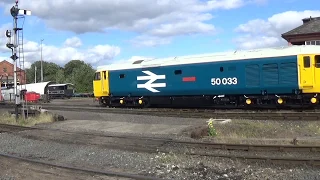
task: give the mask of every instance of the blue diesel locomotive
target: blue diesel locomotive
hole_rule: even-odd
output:
[[[114,64],[97,69],[93,83],[94,89],[94,96],[99,99],[100,104],[111,107],[175,107],[235,107],[253,106],[257,107],[270,106],[277,107],[310,105],[317,106],[319,101],[320,85],[320,46],[287,46],[289,47],[272,48],[209,54],[168,58],[148,60],[140,60],[132,63],[118,64]]]

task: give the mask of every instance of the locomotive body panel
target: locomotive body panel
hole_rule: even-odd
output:
[[[264,93],[271,94],[288,94],[292,93],[299,88],[298,77],[298,73],[297,56],[284,56],[286,57],[262,58],[259,60],[255,59],[236,61],[213,62],[207,63],[201,63],[143,68],[110,71],[110,93],[114,96],[187,96],[210,95],[259,95]]]

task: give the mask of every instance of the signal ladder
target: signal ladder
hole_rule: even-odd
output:
[[[17,36],[18,47],[18,62],[17,67],[20,69],[17,69],[19,76],[19,86],[23,80],[25,83],[23,84],[27,84],[26,83],[26,71],[23,75],[22,71],[25,71],[25,65],[24,58],[25,60],[24,54],[24,50],[23,46],[24,44],[23,31],[23,27],[19,28],[17,28],[18,32],[17,30],[18,38]],[[18,18],[22,18],[24,23],[24,16],[18,16]],[[26,85],[24,85],[25,87],[23,88],[26,88]]]
[[[25,18],[23,15],[18,15],[17,18],[23,19],[22,27],[17,27],[17,40],[18,50],[17,55],[18,53],[17,71],[17,79],[19,79],[19,85],[18,84],[16,85],[20,86],[20,93],[22,89],[26,89],[26,74],[25,63],[24,48],[23,26]],[[28,116],[28,110],[27,101],[23,100],[22,101],[22,108],[27,110],[27,113],[26,113]],[[24,82],[23,84],[22,86],[22,82]],[[24,113],[23,116],[24,118]],[[23,72],[24,70],[24,74]]]

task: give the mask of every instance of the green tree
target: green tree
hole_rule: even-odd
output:
[[[93,89],[92,82],[95,71],[90,64],[84,64],[79,67],[75,69],[74,70],[71,77],[73,79],[73,83],[75,86],[75,91],[79,93],[83,93],[87,92],[88,93],[92,93]]]
[[[55,81],[57,83],[61,83],[59,84],[64,83],[66,82],[66,81],[64,73],[64,69],[62,68],[61,68],[56,72],[55,77],[56,78]]]
[[[72,74],[74,70],[79,69],[82,65],[86,65],[87,64],[83,61],[79,60],[72,60],[70,61],[64,65],[64,72],[66,77]]]
[[[63,67],[61,67],[55,63],[47,62],[43,62],[44,81],[51,81],[57,83],[71,83],[75,85],[75,91],[79,93],[92,93],[93,89],[92,82],[95,71],[90,64],[85,63],[84,61],[77,60],[73,60],[69,62]],[[35,71],[35,67],[37,67],[37,82],[40,82],[41,76],[41,68],[40,70],[41,62],[37,61],[32,64],[30,68],[26,70],[27,83],[34,83]]]
[[[54,63],[50,62],[43,61],[43,81],[51,81],[55,82],[56,80],[56,76],[57,72],[62,68],[60,66]],[[37,83],[41,81],[41,62],[39,61],[37,61],[33,63],[30,68],[26,70],[27,83],[34,83],[35,75],[35,67],[37,67],[36,76]]]

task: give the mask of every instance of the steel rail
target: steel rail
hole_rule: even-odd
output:
[[[200,142],[195,141],[191,141],[179,140],[171,138],[155,137],[146,136],[132,135],[110,135],[98,133],[78,132],[63,130],[54,128],[34,127],[25,127],[21,126],[4,124],[0,124],[0,132],[12,132],[30,130],[39,130],[60,132],[72,134],[77,134],[94,136],[114,138],[125,139],[132,139],[162,141],[166,143],[170,143],[179,144],[191,147],[197,147],[197,148],[210,150],[212,149],[231,150],[254,151],[265,151],[296,152],[320,152],[320,146],[316,145],[281,145],[275,144],[277,145],[259,144],[246,144],[224,143]]]
[[[305,164],[313,166],[320,166],[320,159],[302,158],[284,157],[266,157],[260,156],[236,155],[220,155],[204,153],[186,153],[187,155],[200,156],[218,157],[223,158],[236,159],[240,159],[256,161],[263,161],[275,163],[286,164],[293,164],[291,163],[300,164]]]
[[[95,108],[89,107],[91,108],[86,108],[62,106],[42,106],[43,109],[51,110],[68,111],[80,111],[91,112],[104,113],[123,114],[144,115],[148,115],[162,117],[172,117],[195,118],[212,118],[223,119],[221,118],[230,119],[236,119],[259,120],[299,120],[320,121],[320,111],[306,112],[291,112],[285,111],[257,112],[251,111],[247,112],[235,111],[226,111],[204,110],[197,110],[189,109],[185,110],[177,109],[115,109]]]
[[[297,145],[280,145],[250,144],[242,144],[222,143],[201,142],[195,142],[176,140],[172,140],[171,143],[181,144],[192,147],[196,147],[202,149],[210,150],[212,149],[231,150],[252,151],[269,151],[290,152],[320,152],[320,146],[315,146],[305,145],[301,146]]]
[[[76,171],[80,171],[88,173],[98,174],[102,175],[111,176],[121,177],[134,179],[145,180],[164,180],[156,177],[154,177],[145,176],[134,174],[126,173],[122,172],[118,172],[102,170],[97,170],[85,168],[81,168],[73,166],[64,165],[53,163],[36,160],[31,159],[27,158],[20,157],[12,155],[0,153],[0,156],[8,158],[17,159],[23,161],[28,162],[50,166],[64,169],[68,169]]]
[[[186,153],[184,154],[193,155],[208,156],[217,157],[232,158],[253,160],[257,160],[278,161],[285,163],[289,162],[302,163],[308,163],[311,165],[320,165],[320,159],[316,159],[285,157],[274,157],[252,156],[247,156],[217,155],[211,154],[210,155],[210,150],[214,150],[237,151],[264,151],[268,152],[272,151],[277,152],[320,152],[320,146],[306,145],[272,145],[250,144],[239,144],[221,143],[201,142],[176,140],[171,138],[152,137],[144,136],[122,135],[105,135],[96,133],[78,132],[72,132],[64,130],[47,128],[31,127],[22,127],[21,130],[43,130],[65,132],[65,133],[87,135],[105,137],[111,138],[128,139],[143,140],[142,142],[147,143],[151,141],[160,142],[160,146],[168,145],[166,146],[180,145],[180,147],[204,150],[207,150],[209,153],[203,153],[199,152],[193,153]],[[20,126],[0,124],[0,128],[6,128],[9,133],[11,127],[14,133]],[[142,148],[148,149],[148,151],[143,151],[151,153],[156,151],[149,150],[147,144]],[[161,152],[170,153],[170,152],[165,150],[161,150]],[[161,147],[157,147],[154,149],[161,149]],[[150,140],[148,142],[144,140]]]
[[[320,110],[320,106],[319,106],[312,108],[288,108],[284,109],[268,108],[259,108],[255,107],[247,108],[234,108],[222,106],[220,107],[211,108],[207,107],[193,108],[172,108],[168,107],[148,108],[134,108],[130,107],[116,108],[104,107],[100,105],[88,104],[80,104],[64,105],[60,104],[44,103],[30,103],[27,105],[32,106],[53,107],[57,107],[76,108],[97,109],[111,110],[115,109],[120,110],[127,110],[154,111],[160,111],[158,110],[165,111],[163,110],[170,111],[198,111],[205,112],[210,111],[208,112],[216,111],[223,112],[228,111],[249,112],[279,112],[283,111],[290,112],[313,112],[318,111]],[[9,103],[0,103],[0,107],[3,108],[13,108],[15,104]]]

